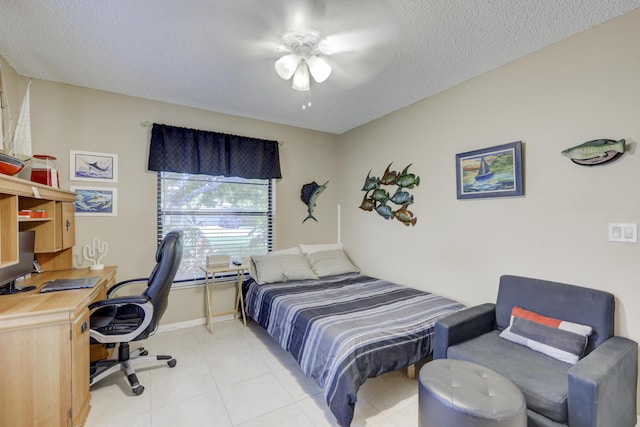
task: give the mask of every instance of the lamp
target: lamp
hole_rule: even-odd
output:
[[[284,46],[277,46],[276,52],[286,52],[287,54],[278,59],[275,63],[275,69],[278,75],[285,80],[290,80],[293,76],[292,85],[292,89],[300,91],[310,91],[310,75],[316,83],[322,83],[330,76],[332,69],[329,63],[319,55],[327,50],[323,48],[326,43],[320,37],[319,33],[312,31],[305,33],[288,32],[283,36]]]
[[[295,72],[300,62],[300,57],[297,55],[292,53],[284,56],[275,62],[275,67],[276,71],[281,78],[285,80],[289,80]]]
[[[310,89],[309,68],[307,62],[303,60],[299,64],[293,76],[292,85],[292,89],[300,91],[309,91]]]

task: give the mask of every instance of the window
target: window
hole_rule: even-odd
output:
[[[248,179],[233,177],[219,177],[168,172],[158,172],[158,242],[171,230],[182,230],[184,234],[183,258],[175,280],[193,280],[204,277],[201,268],[208,255],[229,255],[233,258],[266,253],[272,249],[274,216],[273,203],[273,180],[263,179]]]

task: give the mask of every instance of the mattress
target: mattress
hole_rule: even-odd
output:
[[[315,381],[324,391],[325,400],[340,425],[346,427],[352,422],[359,387],[369,378],[419,362],[432,354],[435,321],[466,307],[456,301],[441,296],[356,273],[350,273],[316,280],[292,281],[259,285],[251,279],[244,282],[246,314],[257,322],[287,351],[296,359],[304,373]]]

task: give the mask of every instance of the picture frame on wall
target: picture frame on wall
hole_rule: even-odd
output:
[[[519,196],[524,195],[523,184],[522,161],[522,140],[510,143],[481,149],[458,154],[456,154],[456,171],[457,199],[496,197]]]
[[[74,150],[70,150],[70,171],[69,176],[70,180],[83,181],[106,182],[117,182],[118,174],[118,158],[117,154],[93,152]]]
[[[117,188],[98,187],[70,186],[70,190],[76,192],[75,213],[76,216],[117,216]]]

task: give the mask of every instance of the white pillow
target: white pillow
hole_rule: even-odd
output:
[[[278,282],[283,282],[291,280],[317,279],[317,277],[311,268],[305,256],[298,254],[270,254],[261,256],[252,256],[251,258],[255,268],[255,276],[251,275],[258,284]]]
[[[301,254],[297,255],[284,255],[280,256],[285,277],[285,281],[296,280],[317,279],[318,277],[312,269],[306,256]]]
[[[309,254],[316,252],[324,251],[339,250],[343,250],[343,245],[340,243],[332,243],[330,244],[315,244],[311,245],[305,244],[300,244],[299,246],[302,251],[302,253]]]
[[[301,254],[301,249],[297,246],[293,247],[269,252],[268,256],[269,255],[274,255],[295,254]],[[254,280],[260,284],[258,281],[258,276],[256,270],[255,264],[252,258],[250,258],[249,263],[249,272],[251,276]]]
[[[252,272],[252,276],[258,284],[262,284],[276,282],[281,282],[285,280],[284,276],[278,255],[262,255],[258,256],[252,256],[251,258],[255,271],[255,276]]]
[[[342,249],[333,250],[313,252],[308,254],[309,261],[313,270],[318,277],[337,275],[352,272],[359,272],[359,269],[354,266],[347,258]]]

